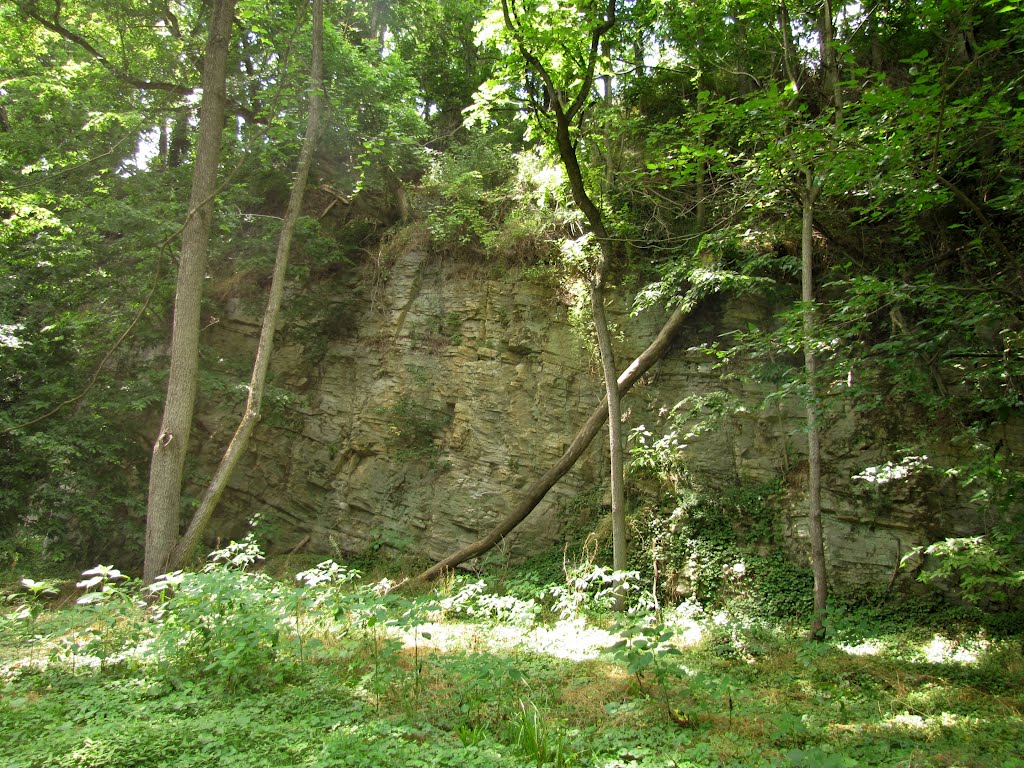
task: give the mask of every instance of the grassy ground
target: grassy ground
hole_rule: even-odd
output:
[[[773,626],[724,611],[714,614],[689,606],[644,618],[611,618],[584,590],[498,596],[471,582],[451,582],[424,596],[385,595],[356,581],[327,580],[301,590],[282,582],[223,568],[178,585],[174,598],[142,608],[132,587],[94,585],[97,603],[59,607],[20,596],[21,618],[0,619],[0,765],[14,767],[245,766],[591,766],[595,768],[751,766],[933,766],[975,768],[1024,766],[1024,666],[1019,638],[994,640],[974,628],[954,631],[875,625],[847,619],[827,643],[808,643],[794,627]]]

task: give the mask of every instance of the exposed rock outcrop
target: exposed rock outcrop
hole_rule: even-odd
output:
[[[519,491],[557,459],[602,395],[601,378],[585,334],[576,327],[553,282],[524,269],[495,270],[432,259],[426,241],[413,230],[403,243],[392,243],[387,258],[339,271],[314,285],[292,286],[292,302],[315,303],[313,320],[287,322],[273,368],[277,387],[292,394],[272,405],[222,503],[211,534],[237,536],[246,517],[261,511],[271,524],[273,549],[287,550],[309,535],[307,550],[333,555],[357,553],[381,547],[439,559],[476,539],[503,516]],[[789,488],[783,537],[795,558],[804,557],[802,409],[759,408],[760,395],[747,385],[725,379],[698,345],[734,328],[770,321],[770,310],[751,301],[710,301],[689,319],[672,352],[625,398],[626,430],[645,424],[654,432],[664,411],[689,396],[721,392],[731,396],[725,417],[682,448],[689,474],[706,489],[785,478]],[[911,547],[975,529],[952,485],[917,475],[882,486],[852,479],[867,467],[887,461],[886,438],[848,413],[833,420],[825,436],[823,502],[829,566],[845,582],[888,583],[900,559]],[[566,512],[575,497],[603,484],[603,442],[598,439],[578,465],[508,540],[507,551],[521,555],[555,544],[595,523]],[[258,319],[236,300],[227,318],[211,329],[208,343],[228,360],[242,359],[254,345]],[[655,336],[665,318],[656,312],[630,317],[621,303],[610,316],[619,331],[618,360],[625,365]],[[200,422],[207,432],[202,458],[212,462],[238,417],[208,402]]]

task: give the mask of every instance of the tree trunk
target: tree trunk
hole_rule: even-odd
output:
[[[870,63],[871,69],[875,72],[883,72],[884,57],[879,34],[880,25],[878,19],[880,0],[873,0],[868,4],[867,11],[868,35],[870,43]]]
[[[602,257],[591,288],[592,310],[605,383],[608,425],[613,554],[613,571],[625,571],[627,562],[627,529],[625,511],[624,466],[620,393],[617,381],[615,362],[604,304],[604,275],[609,259],[610,244],[605,240],[601,244]],[[624,608],[624,593],[617,589],[614,597],[613,608],[620,611]]]
[[[190,114],[188,106],[184,106],[177,110],[177,114],[171,118],[171,125],[168,135],[167,167],[179,167],[186,164],[190,146],[189,134],[190,130],[189,122]]]
[[[148,583],[165,570],[178,535],[181,484],[195,400],[198,365],[201,303],[226,105],[226,66],[235,0],[214,0],[204,61],[197,151],[187,220],[183,232],[175,300],[167,394],[160,431],[154,444],[148,496],[144,578]]]
[[[805,181],[802,193],[802,235],[801,239],[803,322],[805,370],[808,388],[807,411],[808,446],[808,528],[814,584],[814,610],[809,634],[812,639],[824,639],[824,620],[827,608],[828,588],[821,509],[821,441],[818,398],[817,361],[813,345],[815,328],[813,259],[813,233],[814,207],[823,187],[823,182],[814,178],[814,169],[812,165],[805,170]],[[842,126],[843,112],[842,90],[839,80],[838,58],[834,44],[831,0],[823,0],[819,30],[820,60],[827,91],[831,91],[834,110],[834,125],[837,130]]]
[[[616,0],[608,0],[604,19],[590,31],[590,51],[575,95],[568,103],[558,98],[552,98],[548,107],[554,112],[556,145],[568,179],[573,200],[584,215],[600,250],[598,262],[591,280],[591,298],[593,317],[599,348],[606,394],[610,452],[610,481],[612,498],[613,566],[616,571],[624,569],[626,561],[626,535],[623,456],[621,433],[621,411],[619,388],[616,383],[616,368],[604,306],[605,278],[612,258],[612,245],[601,212],[587,192],[572,136],[573,121],[589,101],[602,39],[615,23]],[[560,93],[548,69],[530,49],[511,15],[508,0],[502,0],[503,17],[506,27],[516,40],[526,63],[536,71],[551,94]],[[616,607],[622,607],[621,595],[616,597]]]
[[[827,605],[828,592],[820,495],[821,485],[821,457],[818,403],[817,360],[813,346],[814,329],[813,232],[814,205],[821,188],[814,182],[812,169],[806,170],[806,183],[803,191],[801,252],[802,258],[802,300],[804,304],[803,324],[805,369],[808,385],[807,413],[809,474],[808,479],[808,524],[812,566],[814,578],[814,611],[810,632],[811,638],[822,639],[824,634],[823,621]]]
[[[842,124],[843,114],[843,102],[842,85],[840,81],[839,59],[834,40],[834,26],[831,0],[823,0],[821,19],[820,46],[821,50],[821,64],[824,69],[826,90],[833,100],[834,116],[834,123],[837,128]]]
[[[613,255],[610,241],[606,237],[600,241],[600,257],[591,288],[591,304],[601,363],[608,411],[610,486],[612,519],[613,571],[625,571],[627,566],[627,529],[625,513],[624,454],[620,396],[617,383],[617,371],[605,307],[605,279]],[[605,178],[606,194],[610,191],[615,176],[615,160],[611,134],[609,130],[605,136],[606,159]],[[610,73],[602,77],[604,88],[603,99],[606,110],[610,111],[613,101],[613,81]],[[625,605],[624,591],[616,589],[613,604],[614,610],[623,610]],[[606,37],[602,42],[603,55],[610,60],[612,48]]]
[[[532,512],[558,480],[569,472],[599,432],[608,416],[607,402],[603,401],[592,413],[557,463],[528,489],[523,499],[503,521],[483,538],[448,557],[415,577],[415,581],[425,581],[433,579],[453,569],[462,563],[485,553],[495,546],[517,527]],[[673,338],[689,314],[684,310],[676,309],[670,316],[654,341],[630,365],[617,379],[617,392],[620,397],[626,394],[639,378],[665,355]]]
[[[559,111],[557,115],[556,139],[561,159],[566,170],[574,200],[586,217],[590,230],[598,242],[600,255],[591,284],[591,301],[594,327],[597,338],[603,374],[609,432],[609,446],[612,530],[613,534],[613,570],[625,570],[627,552],[624,483],[624,463],[622,443],[621,408],[619,390],[616,384],[616,368],[604,304],[604,290],[605,278],[611,259],[612,245],[601,213],[586,191],[581,170],[571,137],[569,120]],[[621,610],[624,603],[622,594],[617,594],[614,601],[616,610]]]
[[[237,465],[247,449],[253,430],[258,422],[282,299],[293,234],[300,214],[316,144],[320,121],[323,62],[323,0],[313,0],[313,38],[308,121],[303,143],[277,248],[274,270],[251,379],[245,413],[185,533],[172,552],[169,569],[181,568],[194,552]]]
[[[779,8],[779,26],[783,49],[783,61],[785,72],[792,85],[794,93],[799,92],[800,88],[797,67],[797,59],[793,40],[791,18],[786,4],[783,0]]]
[[[159,130],[158,145],[158,166],[161,171],[166,171],[168,167],[168,138],[167,123],[166,119],[161,119]]]

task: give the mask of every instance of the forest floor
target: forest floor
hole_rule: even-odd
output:
[[[750,618],[733,609],[705,610],[693,604],[616,616],[601,608],[600,596],[564,585],[495,589],[481,581],[453,579],[420,596],[354,580],[352,572],[311,570],[304,586],[224,567],[185,577],[159,601],[140,601],[140,587],[107,574],[88,588],[86,601],[48,597],[36,581],[9,596],[8,616],[0,619],[0,764],[9,768],[127,768],[133,766],[302,766],[308,768],[392,766],[543,766],[695,768],[755,766],[1024,768],[1024,662],[1020,637],[995,638],[972,626],[897,625],[851,614],[833,616],[827,642],[806,641],[801,626]]]

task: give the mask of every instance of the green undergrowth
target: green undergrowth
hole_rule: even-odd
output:
[[[108,566],[89,570],[78,587],[79,600],[60,606],[49,582],[26,579],[9,596],[0,627],[0,764],[11,768],[169,766],[574,766],[600,768],[710,768],[720,766],[855,766],[1020,767],[1019,747],[1024,741],[1024,664],[1019,636],[997,637],[973,624],[939,630],[903,626],[855,608],[830,613],[828,642],[803,640],[803,627],[759,618],[738,603],[708,609],[692,601],[673,607],[651,606],[635,574],[612,574],[599,567],[551,581],[552,569],[539,560],[530,571],[535,581],[506,569],[496,577],[450,578],[421,593],[391,589],[386,579],[372,583],[352,569],[329,561],[311,566],[294,578],[261,572],[259,554],[250,541],[221,550],[199,573],[174,574],[147,590]],[[610,593],[621,586],[632,598],[629,613],[612,615],[606,607]]]

